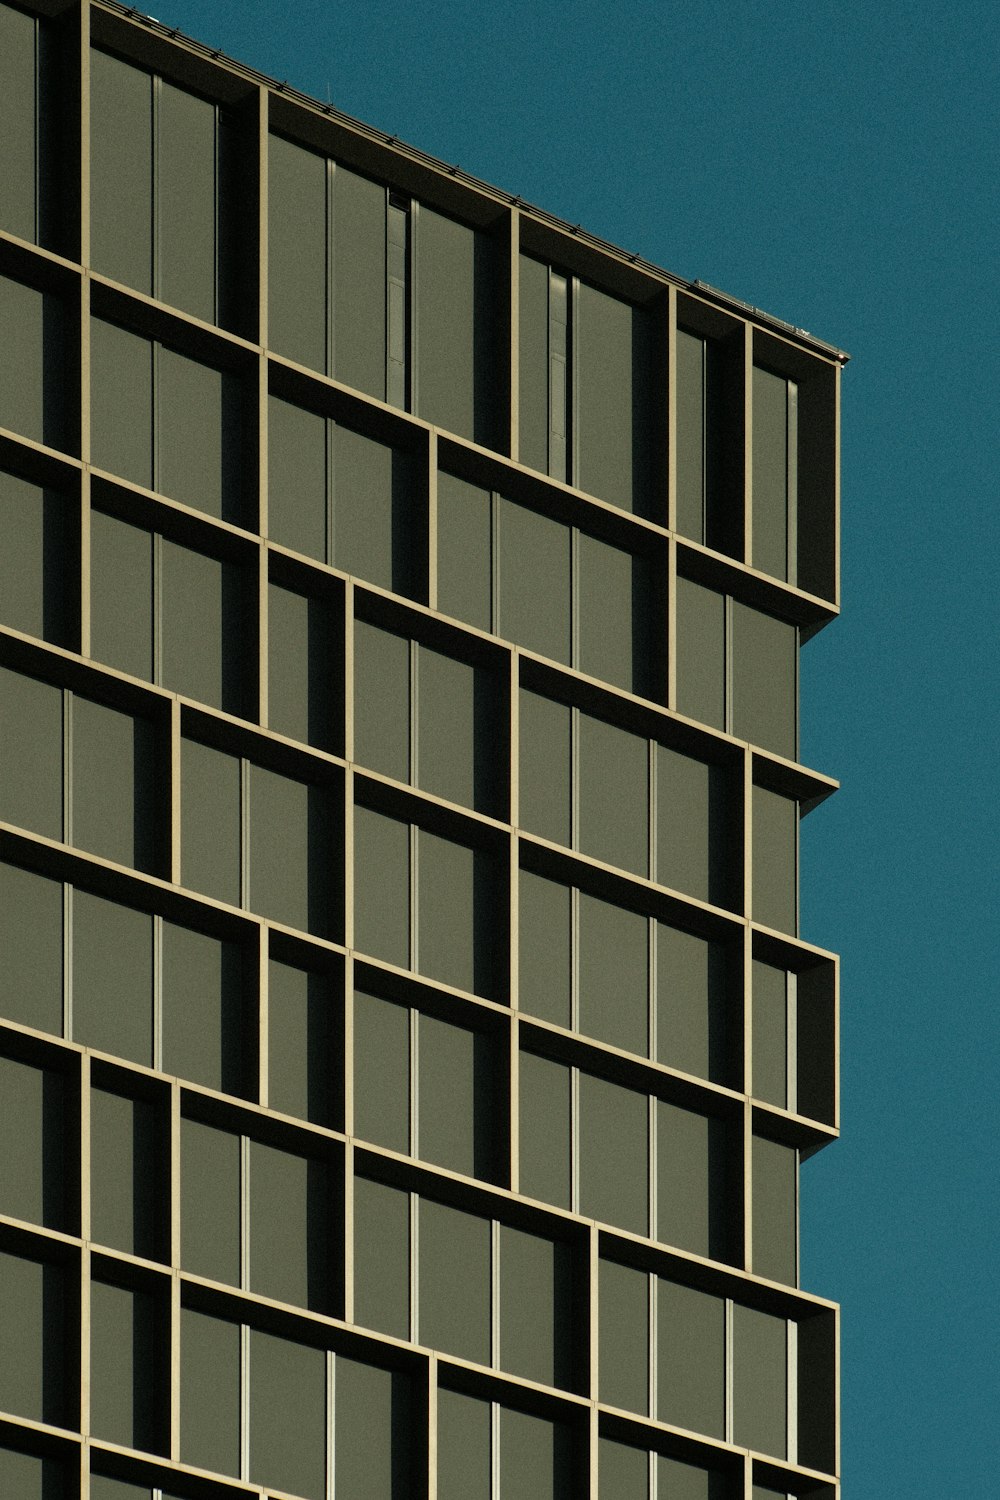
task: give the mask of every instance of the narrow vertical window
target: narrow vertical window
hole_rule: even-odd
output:
[[[409,213],[407,205],[399,200],[390,199],[387,214],[386,243],[386,397],[389,404],[404,410],[408,407],[408,297]]]

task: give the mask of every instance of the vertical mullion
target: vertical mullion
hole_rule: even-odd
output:
[[[512,460],[520,461],[520,341],[519,337],[520,319],[520,211],[515,207],[511,207],[508,218],[509,234],[507,246],[509,298],[509,344],[508,348],[509,370],[508,400],[509,411],[508,451]]]
[[[333,376],[336,368],[335,359],[335,345],[336,333],[333,314],[334,303],[333,278],[336,273],[334,254],[335,175],[336,167],[332,159],[327,158],[325,162],[325,234],[326,238],[324,290],[325,340],[325,374]]]
[[[269,929],[265,921],[257,925],[256,982],[255,988],[258,999],[256,1016],[257,1038],[257,1099],[261,1106],[267,1107],[269,1102]]]
[[[790,378],[786,383],[787,390],[786,451],[787,472],[786,483],[786,579],[792,585],[797,585],[798,505],[798,384]]]
[[[152,924],[152,1025],[151,1054],[153,1068],[160,1072],[163,1068],[163,920],[162,915],[154,914]]]
[[[667,544],[667,554],[668,562],[666,582],[667,595],[666,606],[666,705],[669,710],[677,711],[677,563],[678,547],[676,537],[671,535]]]
[[[183,792],[181,759],[182,755],[181,710],[179,700],[175,697],[170,700],[169,717],[169,774],[168,781],[170,802],[169,809],[169,837],[170,881],[175,884],[180,884],[182,879],[181,814],[181,801]]]
[[[428,431],[428,451],[427,492],[428,496],[427,517],[427,603],[429,608],[436,611],[438,607],[438,563],[439,545],[438,522],[438,453],[437,430],[433,428]]]
[[[786,993],[786,1098],[788,1111],[798,1114],[798,1070],[797,1066],[798,1046],[798,1000],[797,975],[792,971],[786,971],[785,989]]]
[[[677,529],[677,296],[676,287],[672,285],[667,290],[667,495],[666,526],[672,533]]]
[[[170,1121],[169,1158],[170,1204],[169,1259],[171,1267],[170,1306],[170,1358],[169,1421],[170,1425],[169,1454],[173,1462],[180,1462],[180,1384],[181,1360],[180,1324],[181,1320],[180,1241],[181,1220],[180,1215],[180,1139],[181,1129],[179,1084],[175,1081],[170,1086]]]
[[[256,249],[258,257],[256,295],[257,300],[255,328],[250,330],[263,351],[267,349],[269,338],[268,323],[269,255],[269,160],[268,93],[264,86],[257,89],[257,123],[256,138],[258,191]]]
[[[163,626],[163,539],[161,532],[157,531],[152,534],[152,580],[151,601],[152,671],[154,684],[162,686]]]
[[[497,1219],[491,1217],[490,1221],[490,1366],[494,1369],[499,1368],[501,1355],[500,1344],[500,1319],[501,1315],[500,1296],[500,1225]]]
[[[249,907],[251,873],[250,864],[252,853],[249,824],[250,808],[250,784],[251,766],[246,757],[240,757],[240,904],[244,909]]]
[[[752,561],[753,509],[752,482],[753,444],[753,327],[747,322],[743,327],[743,358],[742,365],[743,387],[743,483],[742,487],[743,505],[742,551],[737,560],[748,562]]]
[[[151,231],[150,240],[152,264],[149,269],[150,273],[149,285],[154,299],[163,301],[161,281],[162,256],[160,240],[161,228],[161,218],[159,202],[160,178],[159,159],[160,116],[162,92],[162,79],[154,73],[150,79],[151,86],[150,97],[151,121],[150,193]]]

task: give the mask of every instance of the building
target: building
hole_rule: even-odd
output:
[[[798,822],[835,784],[797,761],[797,649],[838,611],[838,351],[719,293],[651,267],[106,0],[0,3],[0,1016],[0,1494],[20,1497],[357,1500],[758,1500],[838,1496],[837,1308],[797,1287],[797,1166],[837,1132],[836,959],[797,935]]]

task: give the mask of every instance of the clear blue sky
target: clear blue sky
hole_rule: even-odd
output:
[[[804,651],[803,759],[843,780],[843,790],[804,825],[803,935],[842,953],[843,1139],[804,1168],[803,1284],[843,1302],[844,1500],[929,1500],[990,1493],[1000,1461],[1000,1173],[997,1168],[1000,1074],[998,733],[1000,678],[995,582],[1000,553],[998,294],[1000,26],[996,4],[841,0],[606,4],[460,0],[358,0],[156,0],[159,19],[690,279],[700,277],[851,352],[843,400],[843,616]]]

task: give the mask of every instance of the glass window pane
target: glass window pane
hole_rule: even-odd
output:
[[[271,539],[293,550],[322,561],[327,561],[327,419],[271,395],[268,404],[268,528]]]
[[[571,541],[569,527],[501,498],[499,502],[497,556],[497,632],[527,649],[568,664],[571,654]]]
[[[648,693],[649,689],[645,681],[646,653],[636,631],[636,621],[648,612],[645,584],[646,568],[644,560],[581,532],[578,539],[579,649],[577,665],[582,672],[637,693]]]
[[[153,347],[149,341],[113,324],[94,317],[91,321],[91,456],[93,464],[149,489],[153,483]]]
[[[157,488],[165,494],[212,515],[240,524],[242,517],[239,467],[241,446],[239,401],[235,377],[158,345],[157,350]]]
[[[333,238],[332,271],[333,324],[333,372],[336,379],[385,401],[386,397],[386,188],[337,164],[333,174]]]
[[[37,236],[36,148],[38,42],[36,18],[3,3],[0,7],[0,138],[5,142],[5,169],[0,180],[0,225],[5,231],[32,242]]]
[[[726,728],[725,661],[725,596],[678,576],[676,596],[677,708],[680,713],[718,729]]]
[[[152,1059],[153,974],[153,920],[147,914],[77,889],[72,894],[72,1036],[76,1042],[150,1066]]]
[[[752,966],[752,1012],[752,1055],[753,1091],[756,1097],[783,1108],[787,1108],[787,973],[754,959]]]
[[[437,1453],[437,1500],[491,1500],[491,1409],[489,1403],[441,1388],[438,1392]]]
[[[548,1385],[565,1384],[571,1369],[570,1265],[567,1248],[541,1237],[501,1224],[499,1252],[499,1364],[502,1369]]]
[[[0,1448],[0,1493],[17,1497],[17,1500],[69,1500],[70,1493],[65,1466],[57,1460],[17,1451],[5,1446]],[[91,1484],[91,1500],[119,1500],[117,1496],[105,1496],[105,1492]],[[123,1492],[120,1500],[132,1500],[132,1496]],[[2,44],[2,30],[0,30],[0,44]],[[8,8],[0,6],[0,11]]]
[[[733,600],[732,619],[733,732],[740,737],[790,759],[797,756],[797,627]]]
[[[252,1328],[250,1335],[250,1388],[249,1392],[250,1476],[254,1483],[288,1490],[307,1500],[324,1500],[326,1467],[326,1353]]]
[[[411,1493],[411,1476],[414,1465],[414,1435],[411,1414],[411,1388],[408,1376],[337,1356],[335,1365],[334,1444],[335,1485],[337,1495],[349,1496],[351,1500],[406,1500]]]
[[[246,653],[247,639],[236,606],[239,580],[233,568],[219,560],[177,545],[165,537],[161,543],[161,683],[171,690],[238,714],[242,707],[238,666]]]
[[[571,911],[572,893],[570,889],[522,869],[519,873],[519,1007],[529,1013],[567,1028],[571,1025]]]
[[[330,427],[333,446],[333,518],[332,563],[338,568],[397,593],[410,594],[416,589],[413,511],[416,497],[414,465],[409,454],[344,426]]]
[[[493,287],[493,243],[488,237],[420,205],[415,212],[416,410],[425,419],[486,446],[496,446],[496,363],[492,336],[496,302]]]
[[[649,407],[650,381],[646,319],[644,311],[581,282],[578,287],[577,347],[576,351],[579,487],[631,512],[645,513],[648,503],[647,445],[651,426]]]
[[[7,1357],[0,1361],[0,1410],[35,1421],[66,1425],[71,1422],[66,1347],[68,1337],[65,1274],[62,1268],[0,1251],[0,1321],[7,1350],[17,1350],[17,1358]],[[72,1381],[74,1405],[76,1397],[76,1380]]]
[[[341,725],[335,722],[334,702],[339,693],[340,662],[329,610],[324,601],[271,583],[268,593],[268,724],[272,730],[328,751],[338,745],[342,734]]]
[[[91,1282],[90,1357],[90,1399],[91,1429],[97,1437],[130,1447],[162,1452],[164,1444],[164,1381],[167,1349],[163,1321],[152,1295],[95,1280]]]
[[[74,694],[72,705],[73,761],[72,813],[72,839],[77,845],[103,857],[144,870],[154,868],[153,756],[154,746],[152,725],[142,719]]]
[[[66,1156],[73,1151],[73,1142],[68,1138],[64,1080],[59,1073],[0,1056],[0,1213],[57,1229],[66,1229]]]
[[[330,1238],[328,1173],[323,1162],[276,1149],[261,1142],[249,1142],[249,1289],[261,1295],[322,1312],[329,1309],[329,1291],[323,1260]]]
[[[659,1454],[656,1459],[656,1473],[660,1500],[665,1496],[670,1500],[724,1500],[730,1489],[725,1479],[713,1472]]]
[[[419,1204],[419,1342],[482,1364],[490,1363],[490,1221],[423,1198]]]
[[[529,256],[521,255],[519,259],[519,461],[543,473],[549,472],[548,438],[549,416],[549,268]]]
[[[409,1193],[357,1176],[354,1183],[355,1289],[354,1321],[401,1339],[410,1338],[410,1198]]]
[[[410,1151],[410,1012],[405,1007],[356,991],[354,1001],[354,1130],[361,1138],[403,1153]]]
[[[657,923],[657,1060],[671,1067],[716,1081],[726,1081],[726,1007],[725,956],[719,946],[694,935]]]
[[[725,1304],[722,1298],[661,1279],[658,1283],[658,1420],[720,1438],[725,1435]]]
[[[0,948],[5,958],[0,970],[0,1016],[60,1036],[63,1031],[63,885],[6,863],[0,863]]]
[[[333,1077],[341,1074],[330,987],[322,976],[271,960],[268,972],[268,1107],[325,1126],[335,1126]]]
[[[152,1101],[128,1097],[104,1089],[91,1088],[90,1100],[91,1166],[91,1237],[99,1242],[144,1258],[159,1259],[164,1253],[164,1227],[169,1224],[169,1183],[166,1173],[160,1120]]]
[[[185,885],[233,905],[239,905],[241,900],[240,863],[241,842],[240,791],[241,776],[239,759],[192,740],[184,740],[182,747],[182,880]]]
[[[91,50],[91,255],[93,266],[103,274],[149,294],[152,288],[152,80],[149,74],[95,49]]]
[[[180,1456],[184,1463],[228,1474],[239,1473],[240,1404],[240,1329],[238,1325],[212,1318],[188,1308],[182,1308],[180,1335]]]
[[[720,1257],[726,1250],[724,1203],[726,1156],[723,1122],[660,1100],[657,1104],[658,1239],[702,1255]]]
[[[787,1325],[785,1320],[738,1304],[733,1307],[733,1441],[739,1445],[783,1458],[787,1448]]]
[[[519,1191],[522,1195],[539,1199],[567,1209],[570,1205],[571,1162],[570,1149],[570,1070],[559,1064],[527,1052],[521,1052],[519,1061],[520,1145]]]
[[[3,528],[4,546],[0,553],[0,621],[16,629],[72,648],[77,636],[76,606],[73,600],[78,569],[71,531],[71,509],[64,495],[26,482],[0,469],[0,524]]]
[[[91,649],[94,657],[131,674],[153,682],[153,577],[154,539],[151,533],[98,511],[91,512]]]
[[[798,804],[793,800],[756,785],[753,789],[753,846],[753,917],[756,922],[795,935],[797,931],[797,872]]]
[[[727,829],[724,776],[721,769],[657,745],[657,802],[656,851],[658,883],[715,904],[726,904],[727,866],[725,840]]]
[[[355,732],[354,758],[359,763],[402,782],[410,781],[410,641],[406,638],[357,619],[354,632]]]
[[[491,953],[490,866],[485,854],[420,829],[418,833],[418,971],[462,989],[488,994],[491,990],[489,968]]]
[[[241,1285],[241,1144],[239,1135],[209,1127],[194,1119],[181,1120],[181,1244],[182,1264],[189,1273],[237,1286]]]
[[[796,1149],[755,1135],[752,1144],[752,1181],[753,1269],[755,1274],[790,1285],[797,1285],[797,1195],[798,1155]]]
[[[490,699],[496,685],[487,672],[421,645],[417,649],[417,783],[422,789],[442,798],[488,813],[496,806],[493,784],[497,779],[497,729]]]
[[[356,948],[404,968],[410,967],[410,826],[363,807],[355,807],[354,942]]]
[[[568,1500],[572,1478],[568,1433],[558,1426],[539,1418],[501,1407],[499,1454],[500,1493],[504,1500]]]
[[[649,1312],[649,1277],[643,1272],[602,1259],[599,1271],[599,1375],[600,1400],[604,1403],[644,1415],[648,1413]]]
[[[752,556],[754,567],[780,579],[788,579],[789,505],[789,381],[755,365],[752,374]]]
[[[327,162],[319,156],[273,134],[268,136],[269,158],[268,194],[269,344],[275,351],[325,374],[327,367]]]
[[[580,892],[579,901],[579,1028],[582,1033],[643,1056],[648,1052],[648,923],[646,918]]]
[[[648,1180],[648,1097],[585,1073],[579,1075],[579,1143],[580,1213],[645,1236],[649,1231]]]
[[[242,953],[236,944],[164,921],[162,928],[163,962],[163,1071],[232,1094],[244,1094],[246,1085],[242,1038],[246,1028]]]
[[[678,329],[676,344],[675,406],[676,410],[677,530],[682,535],[703,543],[706,539],[705,522],[705,366],[706,346],[705,339]]]
[[[613,1500],[648,1500],[649,1490],[649,1457],[646,1451],[601,1438],[598,1442],[599,1494],[603,1497],[611,1496]],[[671,1492],[667,1490],[668,1500],[672,1500]]]
[[[61,689],[0,666],[0,717],[4,731],[0,741],[0,818],[56,840],[63,838],[63,695]]]
[[[157,137],[159,298],[209,322],[216,320],[217,207],[216,203],[217,161],[216,106],[162,81],[157,102]]]
[[[438,474],[438,610],[487,632],[492,630],[492,578],[491,497],[489,492],[443,471]]]
[[[318,886],[330,879],[328,870],[320,868],[323,851],[316,847],[324,791],[255,765],[249,767],[249,904],[252,909],[298,929],[327,931],[328,922]]]
[[[571,840],[571,730],[572,710],[567,706],[522,689],[519,700],[519,738],[520,742],[519,791],[521,825],[530,831],[568,848]]]
[[[582,853],[645,877],[648,871],[649,817],[649,741],[583,713],[578,719],[578,844]]]
[[[486,1039],[467,1029],[421,1014],[418,1019],[418,1153],[421,1158],[466,1175],[485,1175],[489,1165],[490,1140],[496,1123],[490,1106]]]

